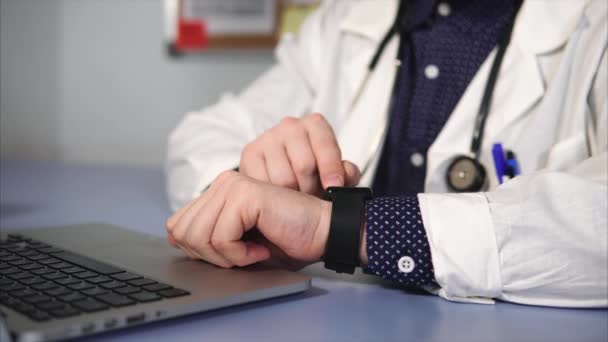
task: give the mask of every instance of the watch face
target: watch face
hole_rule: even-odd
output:
[[[460,156],[453,161],[448,168],[447,175],[447,181],[448,185],[453,191],[460,192],[474,192],[481,191],[485,182],[485,171],[482,165],[474,159],[467,156]]]

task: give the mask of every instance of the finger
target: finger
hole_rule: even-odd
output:
[[[325,188],[332,186],[344,186],[345,174],[342,163],[341,152],[334,134],[333,130],[327,121],[319,114],[312,114],[304,120],[307,131],[318,169],[322,185]]]
[[[219,254],[211,244],[211,236],[225,203],[222,191],[219,191],[208,203],[201,208],[199,212],[193,220],[187,233],[185,239],[185,246],[192,252],[199,256],[199,258],[216,265],[226,268],[232,267],[234,265]]]
[[[357,186],[360,180],[361,176],[360,170],[359,169],[356,165],[349,161],[344,160],[346,161],[343,161],[343,165],[345,172],[346,176],[345,185],[348,186]]]
[[[192,221],[197,215],[199,211],[215,194],[220,187],[223,180],[227,176],[219,176],[214,182],[210,188],[202,194],[194,201],[192,202],[190,207],[183,213],[177,222],[169,232],[172,238],[175,242],[178,248],[182,249],[189,256],[195,258],[197,253],[194,253],[185,245],[184,240],[190,227]]]
[[[269,175],[270,181],[273,184],[292,189],[298,190],[298,185],[296,177],[292,169],[292,166],[289,161],[284,145],[278,140],[268,138],[265,145],[264,151],[264,156],[266,164],[266,171]]]
[[[310,194],[316,194],[321,192],[322,188],[320,181],[315,158],[308,136],[304,130],[298,131],[293,130],[290,134],[291,136],[284,139],[287,156],[292,167],[293,172],[295,175],[299,191]]]
[[[197,197],[178,210],[166,220],[166,227],[168,230],[172,229],[179,220],[184,213],[190,208],[197,199],[199,197]]]
[[[246,242],[241,240],[246,229],[243,226],[243,222],[241,218],[239,206],[246,205],[246,203],[240,204],[236,200],[226,204],[225,209],[221,213],[211,238],[212,244],[217,252],[233,264],[241,267],[265,260],[270,257],[270,251],[264,245],[249,241]]]
[[[266,165],[263,153],[257,150],[254,146],[250,144],[243,151],[239,168],[239,172],[252,178],[265,182],[269,182],[270,179],[266,170]]]

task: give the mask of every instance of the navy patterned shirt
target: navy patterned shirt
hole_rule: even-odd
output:
[[[516,9],[516,1],[492,0],[454,0],[442,2],[427,0],[408,0],[406,20],[402,24],[402,37],[407,36],[407,44],[401,44],[403,59],[394,91],[393,105],[386,139],[373,186],[374,193],[377,198],[367,203],[366,211],[367,247],[369,262],[364,272],[378,275],[386,279],[409,285],[427,285],[435,283],[429,245],[418,205],[417,194],[424,191],[427,152],[480,66],[494,48],[510,22]]]

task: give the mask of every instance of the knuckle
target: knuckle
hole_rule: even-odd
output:
[[[219,251],[223,251],[226,250],[227,246],[227,242],[223,240],[213,237],[212,236],[210,243],[213,248]]]
[[[233,178],[238,175],[238,172],[237,172],[233,170],[226,170],[222,172],[216,177],[216,179],[214,183],[222,183],[228,180]]]
[[[299,119],[295,118],[296,117],[287,116],[282,119],[279,124],[280,127],[293,128],[298,127],[299,125]]]
[[[308,121],[314,124],[327,124],[327,121],[324,116],[320,113],[311,113],[313,114],[309,114],[306,118]]]
[[[305,162],[298,163],[294,165],[294,171],[296,175],[303,176],[313,176],[315,175],[317,171],[317,167],[315,162],[313,161],[303,161]]]

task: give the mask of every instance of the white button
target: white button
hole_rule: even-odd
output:
[[[421,167],[424,163],[425,158],[424,157],[421,153],[415,152],[417,153],[413,153],[410,157],[410,161],[413,166],[417,167]]]
[[[413,259],[409,256],[405,256],[400,258],[398,262],[398,266],[400,271],[405,273],[409,273],[413,271],[415,267],[415,263]]]
[[[451,13],[451,8],[449,4],[444,2],[438,4],[438,9],[437,7],[438,12],[440,15],[445,17],[450,15]]]
[[[439,68],[435,65],[431,64],[431,65],[426,66],[424,72],[425,72],[425,76],[429,79],[436,79],[439,75]]]

